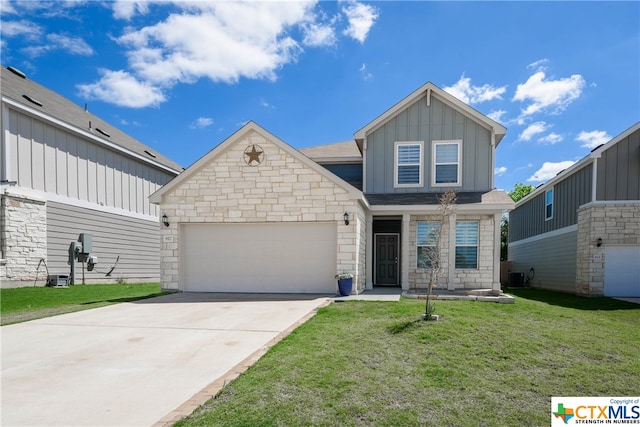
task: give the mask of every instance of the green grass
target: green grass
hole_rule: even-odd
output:
[[[333,304],[320,310],[317,315],[275,346],[252,367],[191,416],[179,422],[177,426],[360,426],[508,426],[512,425],[545,426],[550,424],[550,397],[555,396],[618,396],[637,395],[640,378],[640,305],[603,298],[586,299],[573,296],[533,290],[516,291],[517,304],[509,305],[464,301],[436,301],[436,312],[442,317],[436,323],[419,320],[425,301],[404,299],[397,303],[353,301]]]
[[[66,288],[36,287],[26,287],[10,289],[0,289],[0,312],[2,325],[14,323],[76,311],[99,307],[117,303],[137,300],[163,294],[158,283],[149,283],[145,284],[120,284],[98,285],[73,285]]]

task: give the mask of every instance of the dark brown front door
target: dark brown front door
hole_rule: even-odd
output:
[[[376,259],[375,261],[376,275],[375,285],[398,285],[399,271],[399,234],[375,234],[375,249]]]

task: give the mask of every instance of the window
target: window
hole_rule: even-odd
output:
[[[455,269],[477,269],[478,265],[478,235],[479,225],[478,221],[458,221],[456,224],[456,237],[455,260]]]
[[[434,161],[433,170],[433,186],[442,186],[461,185],[461,174],[460,161],[461,141],[433,141],[433,157]]]
[[[553,218],[553,187],[545,192],[545,220],[548,220]]]
[[[422,154],[423,142],[395,142],[395,181],[394,185],[397,187],[417,187],[422,186]]]
[[[428,269],[432,267],[432,263],[438,255],[438,244],[440,228],[440,222],[417,222],[417,268]]]

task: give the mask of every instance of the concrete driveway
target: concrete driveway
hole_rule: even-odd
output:
[[[328,298],[315,296],[226,294],[198,294],[178,293],[132,303],[126,303],[1,327],[1,426],[141,426],[162,425],[190,412],[260,356],[273,344],[315,313],[317,308],[327,303]]]

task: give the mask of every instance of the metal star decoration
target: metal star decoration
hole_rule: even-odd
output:
[[[258,165],[262,163],[264,152],[259,145],[253,144],[245,149],[244,153],[246,165],[253,166]]]

